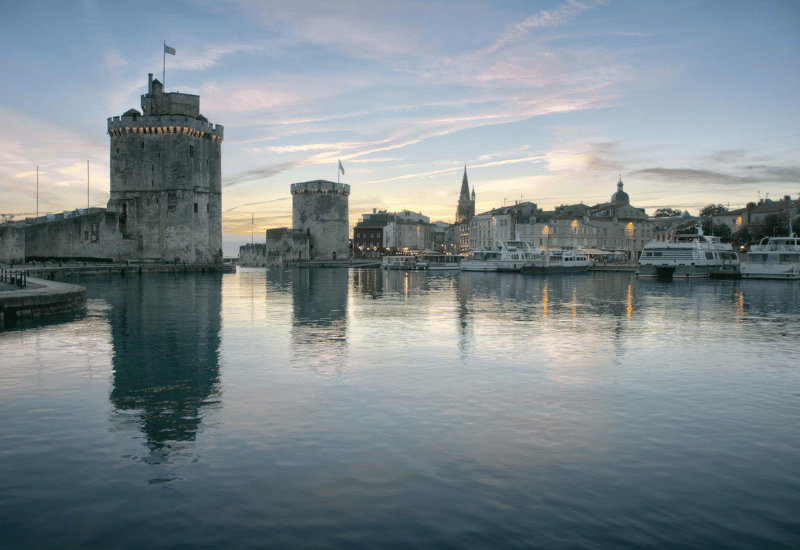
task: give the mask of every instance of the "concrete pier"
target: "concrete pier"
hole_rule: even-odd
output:
[[[77,285],[63,283],[36,278],[28,277],[26,286],[22,289],[14,284],[0,283],[0,331],[14,329],[20,321],[40,319],[62,314],[79,312],[85,310],[87,306],[87,293],[85,288]]]

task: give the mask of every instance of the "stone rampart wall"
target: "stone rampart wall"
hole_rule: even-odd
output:
[[[26,260],[69,259],[110,261],[118,261],[135,257],[135,242],[125,238],[119,228],[119,216],[113,212],[101,211],[90,214],[58,219],[25,227]]]
[[[25,232],[24,225],[17,223],[8,223],[0,225],[0,262],[7,263],[21,263],[26,260],[25,237]]]

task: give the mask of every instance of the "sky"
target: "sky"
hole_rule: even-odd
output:
[[[226,240],[262,238],[266,229],[291,226],[290,184],[319,179],[348,183],[351,226],[372,209],[420,212],[435,221],[453,222],[465,165],[479,212],[520,201],[532,201],[544,209],[581,202],[590,205],[608,201],[621,177],[632,204],[652,214],[659,207],[697,211],[716,202],[734,208],[759,199],[800,195],[800,2],[787,0],[711,1],[365,1],[92,1],[16,2],[0,0],[0,113],[5,130],[0,136],[0,214],[20,219],[37,213],[41,214],[106,205],[109,195],[109,141],[107,119],[139,106],[150,73],[160,80],[165,69],[165,91],[200,95],[201,114],[226,130],[222,146],[223,232]],[[177,50],[164,63],[163,43]]]

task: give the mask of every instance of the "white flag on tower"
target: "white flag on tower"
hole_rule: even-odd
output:
[[[341,173],[343,176],[345,173],[345,171],[342,164],[340,160],[338,166]]]

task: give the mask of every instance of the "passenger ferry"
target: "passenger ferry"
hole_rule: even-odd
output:
[[[417,264],[418,258],[414,255],[399,255],[397,256],[384,256],[382,260],[381,267],[382,269],[405,270],[412,270],[417,269]]]
[[[533,248],[525,241],[516,240],[512,241],[497,241],[498,245],[486,248],[481,247],[469,253],[468,257],[461,261],[460,266],[461,271],[481,271],[485,272],[498,271],[520,271],[524,268],[530,266],[539,253],[538,249]]]
[[[462,256],[449,254],[425,254],[417,259],[416,265],[418,269],[437,270],[459,270]]]
[[[752,246],[744,262],[740,266],[741,278],[772,279],[778,279],[793,280],[800,279],[800,239],[790,231],[790,237],[766,237],[757,245]]]
[[[554,250],[544,250],[535,258],[530,267],[525,268],[525,271],[533,273],[568,273],[585,272],[594,264],[587,255],[580,253],[576,247],[572,246],[566,246],[562,248]]]
[[[679,278],[708,278],[713,271],[718,276],[725,273],[738,273],[740,260],[729,243],[722,243],[719,237],[704,235],[701,227],[698,223],[696,234],[676,234],[666,243],[653,240],[646,244],[639,259],[638,277]]]

